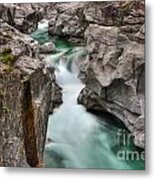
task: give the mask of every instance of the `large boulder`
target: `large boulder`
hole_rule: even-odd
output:
[[[83,9],[85,5],[85,3],[77,3],[71,2],[73,3],[58,3],[55,5],[51,15],[51,18],[49,22],[49,34],[54,35],[62,36],[69,39],[73,42],[77,40],[77,38],[79,43],[81,38],[81,41],[84,35],[84,32],[87,26],[87,23],[83,14]]]
[[[82,66],[79,76],[86,86],[79,95],[78,102],[84,105],[89,110],[108,112],[114,115],[122,121],[130,131],[134,138],[135,145],[144,148],[144,133],[145,129],[144,124],[144,108],[145,100],[144,102],[145,84],[145,66],[144,45],[145,39],[144,16],[144,1],[131,2],[131,3],[128,9],[126,7],[125,15],[119,24],[119,27],[116,23],[117,17],[116,15],[114,23],[110,23],[110,19],[101,23],[101,18],[97,18],[94,22],[92,13],[87,14],[87,18],[91,22],[85,31],[84,37],[89,54]],[[122,3],[117,7],[117,11],[122,11]],[[113,1],[114,7],[119,4]],[[110,6],[107,4],[106,8]]]
[[[41,45],[39,45],[39,52],[44,54],[49,53],[51,53],[56,52],[56,48],[53,42],[47,42]]]
[[[39,167],[43,159],[43,154],[45,143],[47,126],[48,114],[53,112],[54,108],[61,104],[62,100],[62,95],[60,89],[55,81],[54,68],[48,68],[44,62],[40,58],[38,52],[39,51],[34,41],[28,36],[21,33],[14,28],[5,23],[1,23],[0,42],[1,49],[0,50],[0,166],[33,167]]]

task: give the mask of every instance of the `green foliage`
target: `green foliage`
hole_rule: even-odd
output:
[[[9,48],[5,48],[5,50],[4,48],[0,54],[0,61],[7,65],[12,66],[16,60],[16,57],[12,55],[12,50]]]
[[[2,99],[4,97],[4,93],[0,88],[0,98]]]

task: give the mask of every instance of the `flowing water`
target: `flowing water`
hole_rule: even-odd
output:
[[[132,142],[127,145],[123,143],[124,139],[123,139],[128,132],[122,124],[116,121],[115,126],[112,122],[114,117],[110,116],[98,116],[87,112],[84,106],[77,104],[77,98],[84,85],[77,77],[78,73],[77,62],[86,53],[84,49],[80,47],[74,47],[67,42],[57,37],[49,37],[47,30],[47,23],[40,24],[40,25],[37,31],[32,34],[32,37],[40,43],[51,41],[55,43],[58,50],[57,53],[46,56],[46,60],[50,65],[55,66],[56,82],[62,87],[63,93],[63,104],[55,110],[53,114],[49,116],[47,136],[49,142],[47,144],[45,148],[44,162],[46,167],[58,168],[91,168],[114,169],[144,169],[144,162],[139,156],[143,151],[135,147]],[[130,156],[125,156],[122,160],[122,154],[130,152]],[[139,154],[133,158],[131,152]],[[121,139],[119,134],[123,134]]]

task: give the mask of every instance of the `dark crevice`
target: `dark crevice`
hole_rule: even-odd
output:
[[[32,103],[31,90],[31,86],[29,81],[27,81],[23,83],[23,92],[21,101],[22,107],[22,115],[23,131],[24,143],[25,151],[27,162],[31,167],[35,167],[39,164],[39,160],[37,151],[36,138],[35,130],[34,117],[34,111]]]
[[[91,109],[92,110],[88,110],[88,112],[93,114],[96,115],[101,122],[103,121],[116,127],[126,129],[128,132],[128,129],[122,121],[114,115],[113,114],[106,111],[95,110]]]

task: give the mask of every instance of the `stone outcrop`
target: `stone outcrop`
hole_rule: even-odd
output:
[[[46,65],[40,58],[38,52],[38,48],[33,39],[32,39],[27,35],[21,33],[17,30],[6,23],[1,22],[0,41],[0,112],[0,166],[34,167],[38,167],[42,161],[45,142],[48,116],[49,113],[52,113],[54,108],[61,104],[62,100],[60,88],[58,86],[55,81],[54,69],[46,66]]]
[[[85,36],[84,37],[89,54],[84,64],[81,68],[81,72],[79,77],[85,82],[86,86],[79,95],[78,102],[83,104],[90,110],[103,111],[108,112],[114,115],[120,119],[126,126],[131,132],[134,137],[134,141],[137,146],[144,148],[144,130],[144,109],[145,77],[145,66],[144,43],[145,39],[144,20],[144,6],[143,2],[136,2],[137,4],[138,8],[135,10],[136,4],[133,4],[128,10],[128,14],[126,11],[126,16],[123,17],[119,25],[104,21],[105,22],[99,23],[101,21],[99,20],[94,21],[94,24],[89,24],[85,32]],[[88,17],[93,21],[93,16],[89,15]],[[116,8],[121,10],[122,6]],[[115,20],[120,17],[115,16]]]
[[[104,27],[96,25],[90,25],[86,32],[86,35],[88,44],[87,46],[90,53],[88,60],[85,65],[81,71],[80,77],[86,83],[86,88],[82,91],[79,97],[78,102],[84,104],[89,110],[93,109],[100,111],[107,111],[113,114],[122,120],[135,137],[135,144],[141,147],[144,147],[144,98],[145,76],[144,48],[144,44],[140,44],[134,41],[130,41],[127,37],[122,34],[118,28],[112,27]],[[139,135],[141,135],[142,140],[139,143]]]
[[[61,3],[56,3],[52,5],[48,6],[46,13],[50,16],[49,21],[50,19],[49,26],[49,34],[54,35],[62,36],[66,38],[70,41],[78,44],[85,43],[84,37],[84,33],[89,25],[90,24],[96,24],[104,26],[114,26],[119,27],[122,32],[127,35],[130,39],[135,40],[144,41],[144,36],[139,33],[140,28],[142,33],[143,31],[142,23],[144,25],[144,1],[136,0],[134,1],[121,1],[113,2],[109,1],[97,2],[83,2]]]
[[[79,44],[80,40],[83,41],[83,37],[86,26],[87,28],[87,23],[83,14],[83,10],[85,3],[57,3],[53,8],[52,13],[50,17],[51,17],[49,24],[49,32],[51,35],[55,35],[62,36],[66,38],[71,39],[72,43],[75,39],[77,42],[77,39]]]
[[[24,33],[30,33],[37,29],[38,23],[44,16],[44,6],[40,6],[37,4],[27,3],[29,4],[19,4],[21,3],[15,4],[16,3],[12,4],[0,4],[0,18],[4,20],[4,21],[18,29],[20,31]]]
[[[56,48],[54,44],[55,43],[50,42],[46,42],[48,43],[45,43],[41,45],[39,45],[39,52],[45,54],[49,53],[56,52]]]

